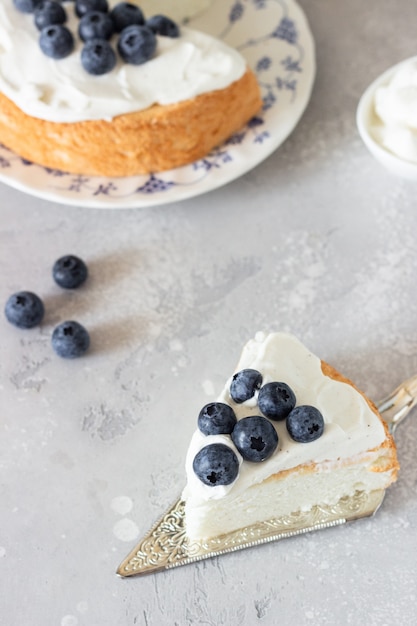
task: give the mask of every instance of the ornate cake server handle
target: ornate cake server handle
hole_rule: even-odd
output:
[[[377,408],[388,426],[390,433],[393,434],[396,428],[407,416],[410,412],[417,404],[417,374],[402,383],[386,397],[377,403]]]

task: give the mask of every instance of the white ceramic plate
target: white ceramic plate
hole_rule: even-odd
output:
[[[94,208],[132,208],[166,204],[199,195],[219,187],[239,177],[257,165],[279,147],[295,128],[309,101],[315,75],[315,57],[314,42],[305,15],[293,0],[216,0],[207,11],[189,22],[189,26],[220,38],[240,51],[256,73],[262,92],[264,109],[239,132],[204,158],[190,165],[158,174],[119,178],[106,178],[69,174],[36,165],[24,160],[0,145],[0,181],[20,190],[45,199],[66,204]]]

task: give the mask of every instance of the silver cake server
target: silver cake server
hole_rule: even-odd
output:
[[[190,541],[186,535],[185,526],[184,502],[180,499],[165,513],[118,567],[117,574],[126,577],[153,573],[192,563],[200,560],[313,531],[340,525],[350,521],[375,514],[383,500],[386,491],[382,489],[370,493],[358,492],[352,497],[342,498],[335,506],[317,506],[307,512],[302,512],[256,524],[221,536],[199,542]],[[378,410],[386,422],[391,435],[417,403],[417,375],[402,383],[389,395],[377,403]]]

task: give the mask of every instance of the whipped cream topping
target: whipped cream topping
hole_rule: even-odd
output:
[[[374,108],[378,120],[372,130],[375,140],[385,148],[405,160],[417,163],[417,59],[401,64],[387,83],[376,90],[374,100]]]
[[[201,13],[209,7],[213,0],[133,0],[133,3],[139,5],[146,15],[162,14],[167,15],[172,19],[179,21],[187,20]]]
[[[246,69],[246,62],[239,53],[222,42],[206,34],[183,27],[179,38],[157,37],[157,49],[155,57],[140,66],[126,64],[120,58],[113,71],[101,76],[92,76],[83,69],[80,58],[82,44],[77,35],[78,19],[75,15],[73,2],[63,2],[68,16],[67,24],[74,36],[76,43],[74,52],[64,59],[54,60],[44,55],[39,46],[39,33],[33,22],[33,15],[24,14],[17,10],[11,1],[0,3],[0,91],[26,113],[34,117],[55,122],[73,122],[98,119],[109,120],[118,115],[145,109],[154,104],[167,105],[186,100],[207,92],[225,88],[242,76]],[[119,0],[110,0],[109,7],[114,6]]]
[[[256,337],[247,343],[243,350],[236,372],[246,368],[257,369],[263,376],[263,384],[275,381],[287,383],[295,393],[298,405],[307,404],[317,407],[323,415],[325,423],[324,434],[318,439],[309,443],[297,443],[290,438],[284,421],[272,422],[278,432],[279,442],[277,450],[267,461],[260,463],[243,462],[239,454],[240,468],[238,477],[232,485],[205,486],[195,474],[192,467],[194,457],[201,448],[216,441],[225,443],[237,452],[230,437],[223,435],[205,437],[197,428],[191,440],[186,459],[187,484],[182,498],[203,501],[222,498],[229,493],[235,495],[264,480],[271,475],[284,470],[289,470],[303,464],[328,462],[329,464],[360,455],[381,444],[385,438],[385,430],[379,418],[370,408],[364,397],[349,384],[333,380],[323,374],[320,359],[314,355],[297,339],[291,335],[280,333],[265,334],[257,333]],[[243,404],[234,403],[229,392],[231,377],[217,400],[233,406],[237,419],[261,413],[253,399]]]

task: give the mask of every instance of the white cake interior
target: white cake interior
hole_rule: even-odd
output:
[[[249,525],[303,511],[307,511],[316,505],[335,505],[342,497],[354,495],[357,490],[369,492],[385,488],[392,479],[392,468],[385,472],[376,472],[371,469],[376,466],[385,465],[385,455],[378,452],[370,455],[367,460],[350,466],[338,467],[327,464],[313,468],[305,468],[268,479],[259,484],[252,485],[245,491],[219,499],[207,501],[188,499],[186,509],[187,534],[192,539],[206,538],[221,535]]]

